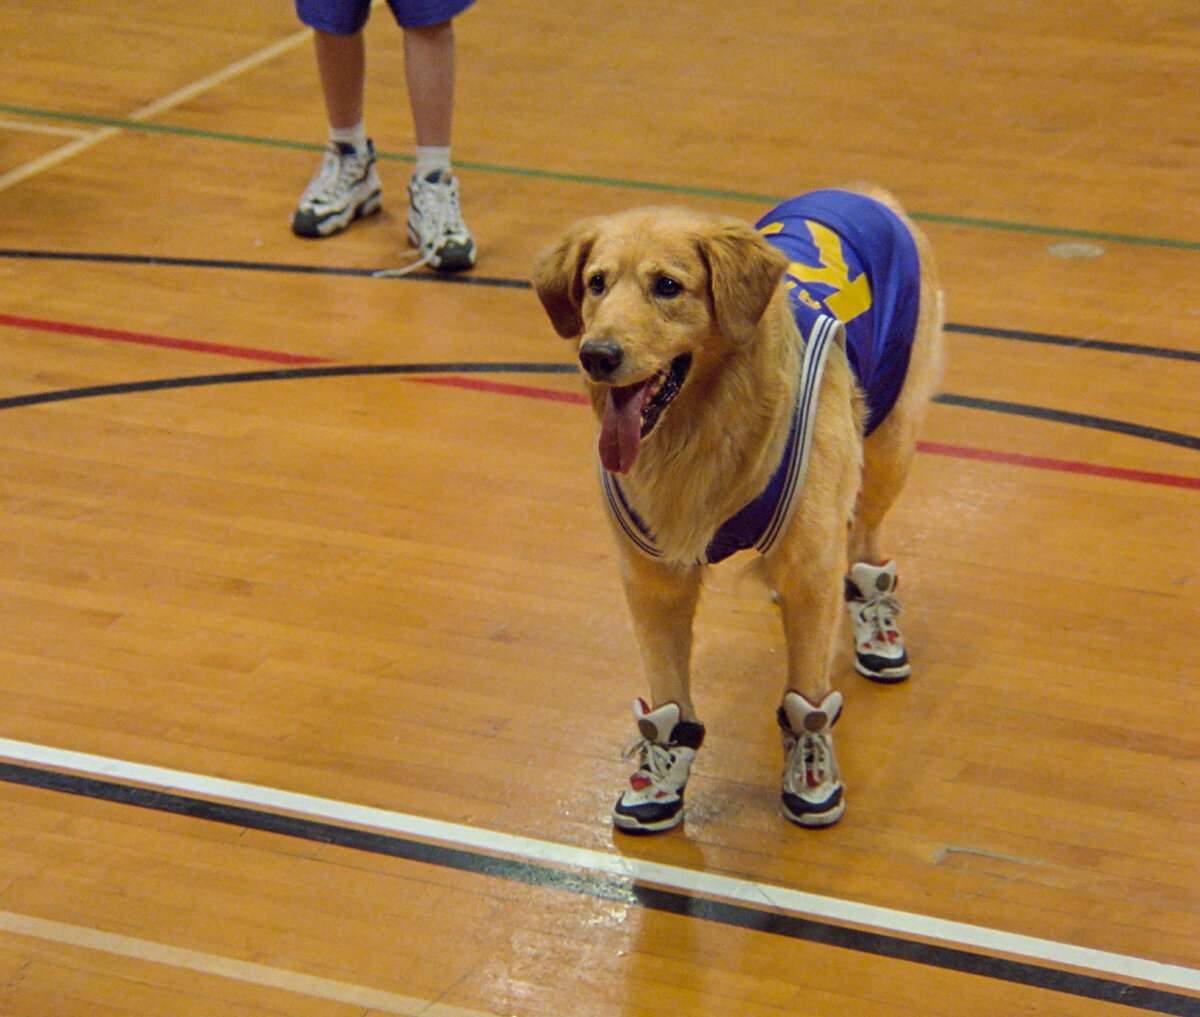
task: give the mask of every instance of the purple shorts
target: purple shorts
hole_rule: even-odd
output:
[[[312,28],[335,35],[352,35],[363,28],[369,18],[371,0],[295,0],[296,11],[301,22]],[[448,21],[468,8],[475,0],[387,0],[396,21],[402,28],[420,28]]]

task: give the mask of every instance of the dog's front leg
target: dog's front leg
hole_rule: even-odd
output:
[[[701,584],[700,566],[677,566],[649,560],[634,550],[622,548],[621,570],[626,596],[650,688],[652,706],[639,699],[634,706],[639,735],[627,754],[639,756],[639,766],[613,810],[614,827],[632,833],[658,832],[675,826],[683,820],[683,795],[694,756],[704,740],[704,726],[697,720],[690,693],[690,665],[693,621]]]
[[[676,565],[652,560],[629,548],[621,554],[621,571],[626,597],[655,708],[671,701],[679,706],[682,719],[693,721],[697,719],[690,693],[690,663],[692,647],[693,622],[701,585],[702,567]]]
[[[841,613],[842,587],[840,556],[823,551],[804,561],[795,559],[773,570],[787,645],[788,683],[777,717],[782,734],[785,759],[782,786],[783,814],[801,826],[824,827],[838,821],[844,809],[843,788],[833,748],[832,728],[841,712],[841,694],[830,690],[830,677]]]
[[[822,702],[830,690],[830,677],[842,607],[842,580],[840,565],[833,568],[824,568],[815,574],[792,578],[778,584],[777,588],[787,649],[788,674],[786,691],[798,693],[814,705]]]

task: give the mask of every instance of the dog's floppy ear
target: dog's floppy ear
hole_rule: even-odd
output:
[[[588,219],[576,223],[569,228],[557,245],[543,250],[535,259],[532,278],[534,287],[556,332],[564,338],[576,338],[583,330],[581,311],[583,292],[582,272],[594,242],[596,233],[596,220]]]
[[[735,345],[750,340],[789,263],[785,255],[766,241],[747,224],[731,220],[720,222],[699,239],[699,248],[709,270],[709,284],[715,317],[722,333]]]

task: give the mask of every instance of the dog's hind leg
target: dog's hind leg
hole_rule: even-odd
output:
[[[701,567],[676,566],[653,561],[622,545],[621,575],[651,693],[652,705],[639,699],[633,707],[639,735],[626,754],[639,757],[639,766],[613,809],[614,827],[629,833],[648,833],[671,829],[683,820],[683,797],[692,761],[704,738],[705,727],[697,720],[690,693],[690,664],[693,620],[701,587]]]
[[[864,474],[847,546],[850,568],[845,584],[847,603],[855,637],[856,671],[877,682],[892,683],[905,680],[911,671],[904,643],[894,621],[900,610],[895,594],[897,581],[895,564],[889,561],[882,545],[881,528],[885,517],[905,485],[915,455],[917,430],[924,412],[941,379],[943,364],[944,297],[939,288],[927,240],[913,227],[914,238],[921,253],[922,272],[920,310],[904,386],[894,407],[875,432],[866,438],[863,445]]]
[[[896,569],[884,550],[881,533],[884,519],[904,487],[915,456],[917,429],[942,372],[942,301],[931,274],[922,278],[921,311],[904,387],[889,415],[863,443],[863,475],[847,546],[850,567],[845,584],[846,599],[855,639],[856,671],[877,682],[893,683],[905,680],[912,673],[902,637],[895,624],[900,608],[895,594],[897,582]],[[930,263],[927,254],[922,258],[927,270]]]
[[[900,434],[899,421],[894,431],[889,421],[864,442],[863,453],[864,464],[862,485],[857,497],[854,515],[850,528],[847,548],[849,561],[882,564],[888,559],[882,548],[882,530],[884,519],[904,487],[914,455],[915,445],[912,434]]]
[[[915,452],[914,427],[903,419],[888,421],[864,443],[864,475],[848,540],[849,571],[845,581],[845,596],[855,642],[855,668],[861,675],[881,683],[897,683],[909,677],[911,669],[904,642],[896,623],[901,608],[895,594],[898,580],[895,563],[888,559],[883,549],[881,535],[884,518],[904,486]]]

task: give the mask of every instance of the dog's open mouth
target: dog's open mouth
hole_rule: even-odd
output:
[[[603,467],[610,472],[625,474],[631,469],[640,449],[641,442],[654,428],[666,408],[678,394],[689,371],[692,360],[691,354],[682,354],[674,359],[666,369],[642,382],[627,386],[613,387],[608,390],[602,421],[599,450]]]

